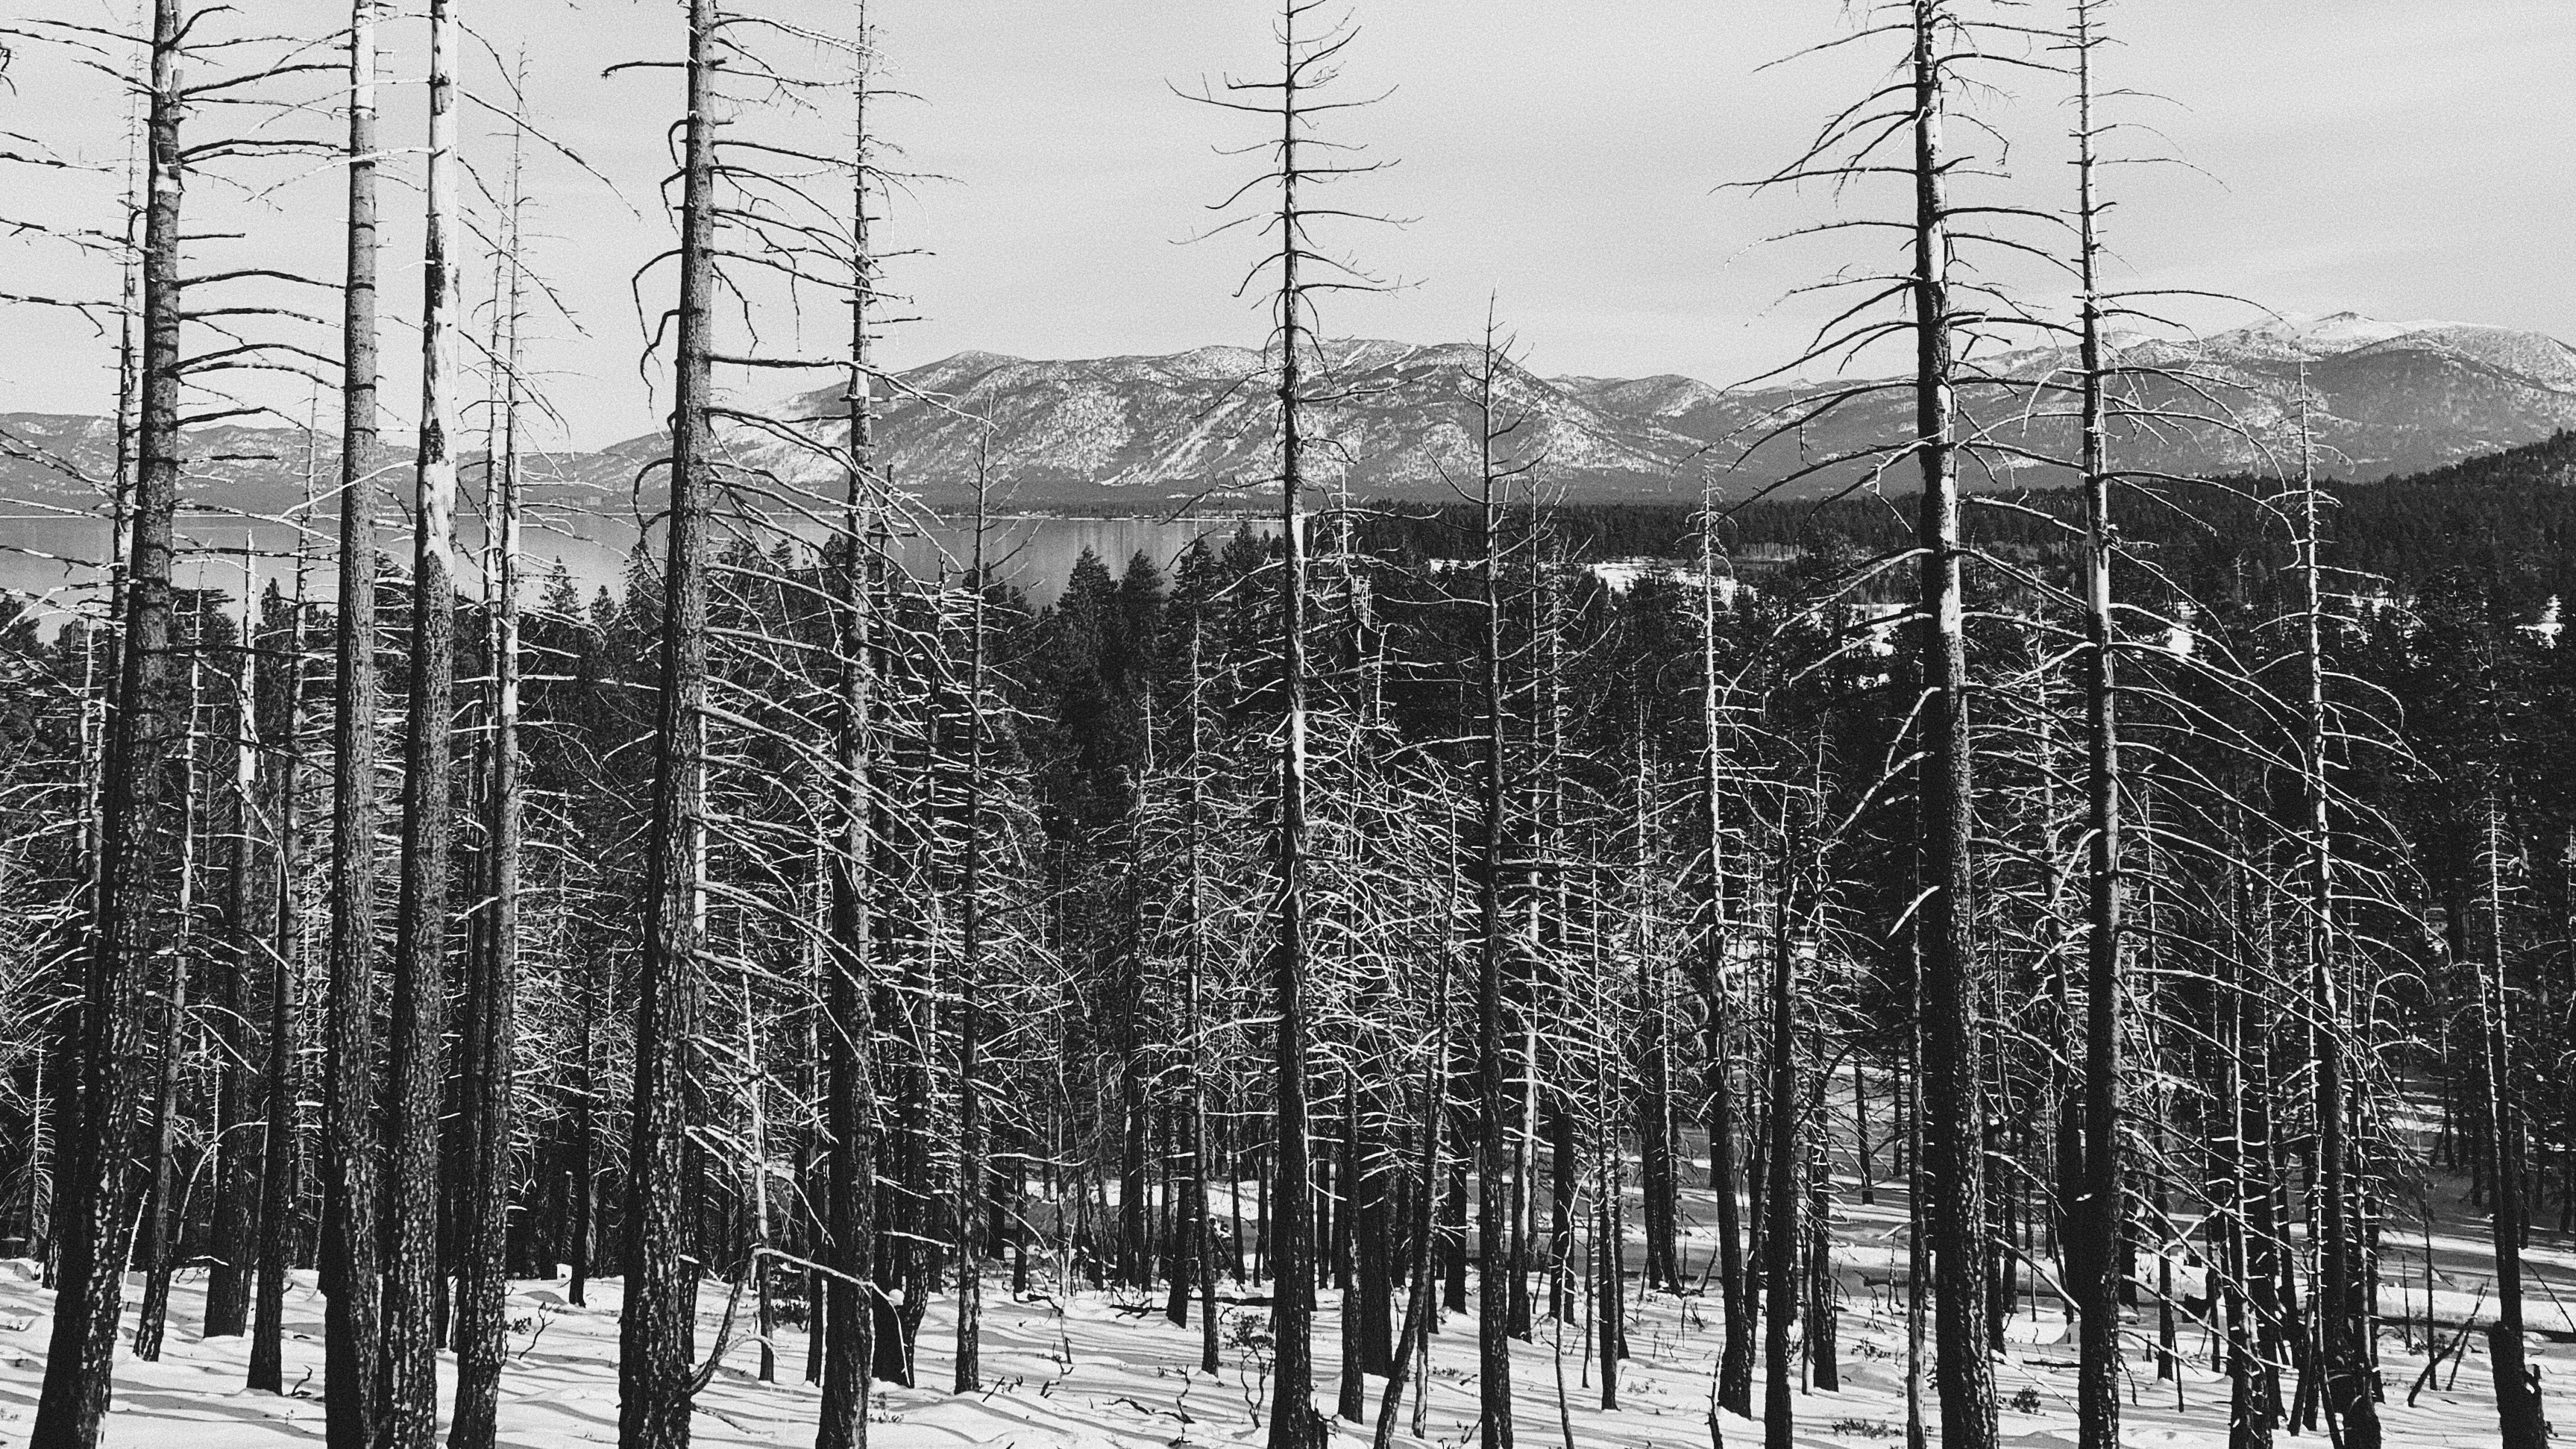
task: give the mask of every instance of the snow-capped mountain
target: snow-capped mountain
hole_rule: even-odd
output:
[[[979,455],[998,496],[1026,504],[1147,503],[1192,496],[1238,500],[1276,474],[1275,383],[1258,352],[1213,346],[1171,356],[1035,361],[972,351],[902,373],[888,387],[876,434],[880,457],[900,482],[938,503],[970,495]],[[1479,472],[1478,347],[1357,340],[1329,343],[1306,391],[1315,399],[1310,476],[1320,491],[1345,489],[1354,496],[1447,497],[1450,481],[1471,488]],[[1641,410],[1606,404],[1506,363],[1498,372],[1492,405],[1502,462],[1541,459],[1549,484],[1577,497],[1661,492],[1677,461],[1691,456],[1698,444]],[[826,482],[833,465],[810,449],[743,431],[733,435],[738,461],[814,484]],[[836,449],[847,439],[836,387],[790,399],[776,414],[809,421],[805,430]],[[599,455],[602,463],[640,465],[665,445],[658,435],[628,440]]]
[[[2183,475],[2295,467],[2303,430],[2323,475],[2363,480],[2422,470],[2576,428],[2576,348],[2534,331],[2441,322],[2385,323],[2349,312],[2288,318],[2198,338],[2122,337],[2115,349],[2131,416],[2112,431],[2118,466]],[[938,505],[970,497],[980,458],[1000,497],[1020,506],[1159,505],[1194,496],[1233,502],[1257,493],[1275,473],[1274,381],[1257,351],[1209,346],[1175,355],[1041,361],[970,351],[900,373],[880,389],[879,454],[901,483]],[[1786,383],[1731,390],[1681,376],[1544,378],[1509,363],[1498,374],[1491,407],[1503,462],[1535,465],[1547,493],[1573,500],[1697,498],[1705,476],[1732,498],[1777,486],[1784,496],[1816,496],[1850,485],[1862,464],[1815,465],[1902,441],[1912,433],[1913,397],[1899,381],[1855,394],[1817,420],[1806,416],[1834,384]],[[1313,378],[1311,470],[1319,493],[1437,500],[1472,485],[1479,467],[1479,348],[1354,340],[1328,344]],[[2001,445],[1968,472],[1979,486],[2067,481],[2056,460],[2072,453],[2071,349],[2031,348],[1968,360],[1980,379],[1960,390],[1969,430]],[[192,499],[273,515],[301,498],[304,440],[295,430],[226,427],[197,434],[190,465]],[[658,433],[547,461],[537,471],[591,486],[617,514],[634,488],[656,488],[650,464],[667,444]],[[827,493],[839,465],[777,431],[728,425],[725,437],[739,466]],[[95,479],[112,472],[113,435],[95,419],[0,413],[0,429],[59,452]],[[0,497],[64,504],[82,490],[40,464],[0,448]],[[844,441],[838,387],[762,408],[835,449]],[[1911,481],[1901,466],[1886,481],[1897,490]]]

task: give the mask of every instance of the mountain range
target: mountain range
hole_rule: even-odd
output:
[[[2197,338],[2127,337],[2113,349],[2131,411],[2112,431],[2119,466],[2187,476],[2296,467],[2303,428],[2323,474],[2357,481],[2414,472],[2576,428],[2576,348],[2534,331],[2454,323],[2389,324],[2350,313],[2278,321]],[[1275,470],[1274,401],[1259,352],[1209,346],[1175,355],[1044,361],[969,351],[895,375],[878,430],[881,457],[903,485],[940,507],[971,497],[980,444],[996,497],[1015,507],[1067,512],[1168,507],[1181,498],[1250,503]],[[1905,385],[1794,382],[1723,388],[1685,377],[1543,377],[1506,362],[1495,381],[1494,411],[1509,460],[1535,463],[1546,491],[1573,501],[1696,498],[1705,477],[1725,495],[1822,496],[1855,482],[1865,465],[1832,461],[1909,437],[1914,400]],[[1326,344],[1316,387],[1316,482],[1354,497],[1440,498],[1476,476],[1478,346],[1355,340]],[[2070,349],[2032,348],[1969,360],[1978,379],[1959,394],[1971,430],[1999,445],[1968,468],[1974,486],[2064,483],[2073,443]],[[300,498],[307,440],[296,430],[217,425],[192,434],[189,497],[254,513],[275,513]],[[91,493],[27,454],[54,452],[95,478],[112,472],[113,434],[98,418],[0,413],[0,500],[64,507]],[[629,497],[667,441],[649,434],[594,451],[550,456],[536,471],[595,493],[574,527],[631,534]],[[826,490],[833,465],[758,428],[726,429],[737,462]],[[784,400],[775,415],[827,419],[839,409],[837,388]],[[1842,401],[1800,421],[1839,390]]]

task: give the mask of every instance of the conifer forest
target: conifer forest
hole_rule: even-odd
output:
[[[1364,0],[1228,4],[1265,65],[1171,80],[1168,106],[1234,180],[1166,228],[1241,277],[1231,380],[1147,379],[1170,404],[1130,453],[1218,448],[1088,514],[1023,492],[1044,469],[1112,471],[1083,417],[1035,387],[1002,402],[882,360],[925,308],[900,217],[943,196],[883,127],[938,128],[863,0],[658,0],[583,9],[595,56],[668,170],[618,176],[566,138],[508,28],[541,0],[0,2],[0,317],[73,316],[115,366],[81,419],[0,412],[0,545],[56,582],[0,591],[0,1447],[1269,1446],[1628,1446],[2541,1446],[2568,1405],[2576,1304],[2576,668],[2558,614],[2576,588],[2575,417],[2540,412],[2431,471],[2363,468],[2333,440],[2390,417],[2325,361],[2276,349],[2261,385],[2195,321],[2294,338],[2237,277],[2141,283],[2112,246],[2192,219],[2119,203],[2163,155],[2113,0],[1881,0],[1844,6],[1812,53],[1739,58],[1814,71],[1802,148],[1754,156],[1706,136],[1705,205],[1790,215],[1805,336],[1648,489],[1592,489],[1572,395],[1528,372],[1509,291],[1395,364],[1355,341],[1399,280],[1369,258],[1410,216],[1405,168],[1370,148],[1373,101],[1397,71]],[[579,330],[653,383],[641,441],[573,456],[532,339]],[[615,195],[653,240],[633,256],[547,232],[550,196]],[[118,98],[110,137],[15,100],[47,68]],[[577,318],[555,273],[631,266],[631,315]],[[1031,564],[1031,527],[1114,514],[1135,527]],[[1362,466],[1407,428],[1407,472]]]

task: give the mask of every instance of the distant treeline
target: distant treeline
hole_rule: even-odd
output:
[[[2335,484],[2325,529],[2332,567],[2385,579],[2403,593],[2452,572],[2491,581],[2500,600],[2531,609],[2553,596],[2576,593],[2576,434],[2564,430],[2540,442],[2383,482]],[[2290,530],[2265,501],[2284,492],[2279,482],[2248,476],[2190,484],[2166,482],[2125,486],[2114,504],[2119,532],[2134,549],[2203,587],[2219,572],[2285,560]],[[1798,558],[1880,554],[1911,544],[1914,506],[1910,497],[1868,495],[1832,500],[1758,500],[1727,506],[1731,564],[1753,573]],[[1693,505],[1655,503],[1567,503],[1540,510],[1554,546],[1576,560],[1695,557],[1698,546]],[[2013,556],[2057,561],[2071,557],[2082,500],[2073,488],[2048,488],[1974,494],[1968,524],[1970,541]],[[1385,555],[1462,556],[1478,533],[1474,506],[1386,503],[1369,510],[1357,524],[1361,547]]]

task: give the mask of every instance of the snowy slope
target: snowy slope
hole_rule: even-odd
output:
[[[1267,1308],[1224,1306],[1227,1372],[1213,1380],[1196,1372],[1198,1330],[1171,1327],[1150,1304],[1079,1286],[1062,1291],[1059,1263],[1040,1258],[1033,1278],[1044,1290],[1015,1303],[1001,1274],[986,1284],[982,1395],[948,1394],[954,1321],[948,1301],[933,1306],[922,1334],[917,1389],[881,1388],[870,1432],[881,1449],[1005,1448],[1133,1449],[1262,1443],[1253,1403],[1267,1394],[1260,1342]],[[1709,1445],[1709,1394],[1717,1336],[1713,1298],[1656,1294],[1638,1304],[1631,1281],[1630,1360],[1621,1366],[1618,1409],[1605,1411],[1581,1323],[1512,1346],[1520,1442],[1614,1449]],[[246,1339],[201,1340],[202,1279],[180,1279],[167,1355],[156,1365],[121,1357],[107,1443],[118,1448],[277,1449],[319,1441],[320,1298],[302,1274],[288,1296],[287,1398],[245,1392]],[[1795,1409],[1802,1449],[1899,1443],[1905,1422],[1904,1194],[1882,1186],[1866,1206],[1848,1174],[1837,1185],[1841,1392],[1800,1392]],[[527,1449],[616,1441],[616,1281],[594,1282],[590,1307],[567,1305],[561,1282],[517,1284],[510,1300],[512,1362],[502,1385],[501,1443]],[[2492,1444],[2494,1413],[2478,1334],[2411,1408],[2403,1402],[2423,1363],[2424,1239],[2413,1225],[2390,1224],[2381,1347],[2390,1449]],[[2054,1302],[2024,1278],[1997,1375],[2003,1443],[2027,1449],[2073,1444],[2073,1346]],[[2209,1340],[2200,1323],[2180,1315],[2178,1380],[2152,1375],[2153,1307],[2134,1317],[2124,1443],[2161,1449],[2218,1449],[2226,1443],[2226,1383],[2210,1372]],[[802,1379],[804,1335],[784,1329],[777,1342],[780,1383],[757,1381],[757,1346],[740,1340],[698,1404],[696,1442],[713,1447],[808,1444],[819,1397]],[[0,1446],[24,1445],[40,1377],[52,1296],[33,1282],[33,1264],[0,1263]],[[2547,1235],[2535,1244],[2530,1309],[2546,1392],[2562,1420],[2576,1419],[2570,1338],[2576,1336],[2576,1249]],[[1425,1440],[1398,1433],[1398,1443],[1463,1446],[1477,1419],[1472,1305],[1436,1334]],[[2431,1307],[2446,1344],[2484,1300],[2486,1249],[2445,1198],[2434,1238]],[[1338,1365],[1337,1304],[1328,1290],[1318,1306],[1318,1407],[1330,1411]],[[1686,1190],[1686,1276],[1703,1274],[1713,1250],[1711,1197]],[[725,1295],[713,1284],[701,1295],[698,1343],[712,1344]],[[1727,1444],[1759,1443],[1760,1375],[1754,1420],[1720,1417]],[[1362,1429],[1337,1424],[1336,1444],[1366,1443]],[[1373,1418],[1383,1381],[1368,1381]],[[1221,1297],[1257,1291],[1220,1283]]]

